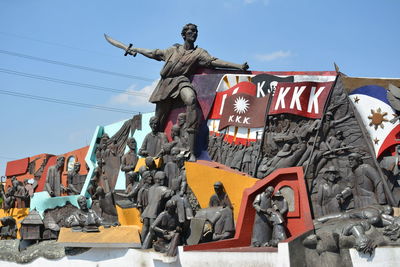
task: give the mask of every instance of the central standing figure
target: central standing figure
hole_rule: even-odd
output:
[[[195,137],[198,127],[198,111],[196,93],[190,80],[190,76],[194,74],[199,67],[210,68],[222,68],[248,70],[248,63],[238,64],[223,61],[211,56],[207,51],[194,45],[198,35],[197,25],[193,24],[188,24],[183,27],[181,34],[184,40],[183,46],[178,44],[164,50],[158,49],[153,50],[138,48],[130,48],[127,52],[132,55],[139,53],[147,57],[160,61],[165,61],[165,64],[160,73],[161,78],[157,86],[150,97],[149,101],[156,104],[156,115],[159,119],[161,130],[165,127],[166,121],[173,103],[176,99],[180,98],[186,106],[186,118],[189,146],[191,154],[191,161],[195,161]]]

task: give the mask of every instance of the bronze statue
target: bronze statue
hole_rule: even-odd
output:
[[[0,220],[1,224],[0,229],[0,239],[16,239],[17,237],[17,230],[18,232],[17,224],[16,220],[11,216],[5,216],[7,217],[2,217]]]
[[[58,159],[57,160],[56,165],[50,166],[48,169],[45,186],[45,190],[48,192],[51,197],[56,197],[61,196],[62,185],[61,182],[61,173],[63,169],[64,165],[65,158],[61,156],[56,158]]]
[[[400,145],[396,146],[396,153],[394,156],[390,156],[384,157],[380,163],[380,167],[381,167],[386,177],[389,188],[392,193],[396,206],[400,206],[400,170],[399,166],[400,152]]]
[[[83,184],[81,184],[79,170],[80,172],[81,165],[79,162],[75,162],[73,168],[67,175],[67,182],[68,184],[66,189],[65,187],[65,192],[66,190],[69,195],[79,195],[82,188]]]
[[[164,50],[160,49],[151,50],[147,49],[122,46],[107,36],[105,37],[111,44],[125,49],[127,54],[135,55],[139,53],[149,58],[166,62],[160,73],[161,79],[151,96],[149,101],[156,104],[156,116],[160,118],[161,127],[164,127],[170,111],[172,103],[176,99],[181,99],[186,107],[186,120],[189,145],[191,153],[191,160],[195,160],[195,135],[198,129],[198,111],[196,95],[192,84],[190,78],[199,67],[212,68],[224,68],[248,70],[248,63],[238,64],[223,61],[209,55],[207,51],[194,45],[198,34],[197,25],[189,23],[184,26],[182,30],[181,35],[184,41],[183,45],[177,44]]]
[[[216,207],[220,206],[224,207],[228,207],[232,209],[233,207],[229,198],[229,197],[225,191],[223,184],[219,181],[214,184],[215,195],[214,193],[210,198],[209,203],[209,207]]]
[[[141,215],[143,221],[143,225],[141,234],[142,242],[143,242],[142,247],[145,248],[149,248],[154,237],[151,233],[149,235],[149,228],[153,223],[157,217],[163,210],[165,201],[173,196],[173,191],[164,186],[163,186],[165,178],[165,173],[159,170],[154,177],[154,184],[149,188],[148,195],[149,199],[148,200],[148,204]]]
[[[354,201],[354,208],[360,208],[375,204],[386,204],[386,199],[383,187],[382,182],[377,172],[373,167],[368,164],[364,163],[361,154],[355,152],[350,154],[349,154],[348,158],[350,167],[353,175],[351,183],[336,197],[339,199],[343,199],[347,197],[352,196]]]
[[[256,211],[254,222],[252,240],[251,242],[252,246],[258,247],[263,246],[267,246],[269,241],[271,240],[272,234],[272,226],[267,216],[271,213],[272,207],[272,195],[275,189],[271,186],[268,186],[265,191],[261,193],[256,196],[253,202],[253,206]]]
[[[168,143],[167,137],[164,133],[159,131],[159,118],[156,116],[154,116],[150,118],[149,124],[152,130],[149,134],[148,133],[143,141],[143,142],[138,154],[143,157],[145,157],[149,156],[154,157],[158,156],[164,144]]]
[[[131,181],[130,176],[132,176],[138,161],[138,156],[136,155],[136,151],[137,145],[136,141],[133,137],[129,137],[127,141],[127,144],[129,148],[129,151],[122,156],[121,161],[121,171],[125,172],[126,182]]]
[[[165,211],[161,212],[157,217],[153,223],[150,228],[151,230],[157,238],[153,245],[154,249],[159,252],[168,254],[166,256],[175,256],[177,252],[177,246],[180,245],[180,234],[182,230],[179,223],[178,217],[176,211],[176,203],[172,200],[168,200],[165,206]]]
[[[337,199],[337,195],[341,192],[339,185],[337,184],[338,174],[338,170],[334,166],[330,166],[325,172],[323,176],[323,181],[319,184],[318,188],[317,199],[317,209],[318,213],[317,216],[321,216],[329,214],[334,213],[340,212],[341,210],[339,199]]]
[[[75,212],[70,216],[66,219],[66,223],[67,227],[72,227],[74,231],[95,232],[99,232],[98,226],[102,225],[102,220],[96,213],[96,212],[88,208],[87,201],[83,195],[79,196],[77,201],[80,209]]]

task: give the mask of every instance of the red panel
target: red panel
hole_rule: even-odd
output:
[[[255,210],[252,205],[256,195],[262,192],[266,186],[272,185],[276,190],[284,186],[288,186],[292,188],[294,192],[295,206],[295,210],[288,213],[287,219],[288,239],[283,242],[288,242],[303,234],[313,229],[313,224],[302,167],[293,167],[291,168],[287,168],[279,169],[263,179],[256,182],[253,187],[245,189],[243,193],[243,197],[239,213],[238,220],[236,227],[236,233],[234,238],[220,241],[205,243],[189,246],[184,246],[184,251],[221,249],[250,246],[255,215]]]
[[[48,160],[48,161],[46,165],[42,174],[42,175],[38,181],[38,186],[35,192],[39,192],[43,191],[44,186],[46,181],[46,178],[48,170],[49,167],[56,164],[57,157],[55,156],[51,156]]]
[[[15,176],[19,175],[24,174],[27,172],[29,163],[29,157],[23,159],[7,162],[6,171],[6,175],[7,177],[16,175]]]

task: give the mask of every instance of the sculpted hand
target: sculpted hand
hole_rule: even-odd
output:
[[[134,57],[137,55],[137,51],[136,48],[132,47],[130,48],[126,51],[129,55],[135,56]]]
[[[249,68],[249,66],[247,62],[246,62],[242,64],[241,67],[242,70],[248,70]]]

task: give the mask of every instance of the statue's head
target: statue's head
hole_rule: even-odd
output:
[[[325,179],[329,180],[331,182],[335,182],[337,178],[338,172],[338,171],[335,166],[332,166],[328,167],[325,171]]]
[[[362,155],[356,152],[355,152],[348,155],[349,166],[352,168],[356,168],[363,163]]]
[[[271,196],[272,195],[274,191],[274,187],[273,186],[269,186],[265,189],[265,193],[269,196]]]
[[[138,172],[130,171],[127,174],[127,176],[131,184],[135,183],[134,182],[138,180]]]
[[[147,171],[147,167],[144,165],[139,168],[139,173],[143,179],[144,172]]]
[[[87,201],[85,197],[81,195],[80,195],[77,200],[79,208],[82,210],[86,210],[88,209],[87,205]]]
[[[148,185],[152,184],[153,180],[153,178],[150,171],[145,171],[142,176],[142,178],[146,184],[150,184]]]
[[[339,130],[335,133],[335,137],[339,140],[340,140],[344,139],[343,135],[343,131]]]
[[[165,210],[169,212],[168,213],[172,214],[175,213],[176,209],[176,205],[177,206],[175,201],[170,199],[170,200],[167,201],[165,205]]]
[[[198,32],[197,25],[191,23],[187,23],[183,28],[181,32],[182,38],[186,41],[194,43],[196,41],[198,34]]]
[[[79,172],[81,167],[81,164],[79,162],[75,162],[74,164],[74,168],[72,169],[76,172]]]
[[[383,208],[383,213],[387,215],[393,215],[394,210],[392,206],[388,205],[385,205]]]
[[[128,137],[127,143],[128,147],[132,150],[135,151],[137,146],[137,142],[136,142],[135,138],[131,137],[129,139]]]
[[[222,182],[218,181],[214,183],[214,189],[217,194],[221,193],[225,190],[224,189]]]
[[[154,116],[150,118],[149,123],[150,127],[152,130],[152,132],[157,132],[159,127],[159,118],[156,116]]]
[[[145,158],[145,163],[148,169],[153,170],[151,169],[156,169],[156,167],[157,167],[155,162],[153,158],[154,157],[149,156]]]
[[[173,147],[170,152],[170,156],[171,155],[173,161],[176,162],[177,160],[177,156],[180,152],[180,149],[177,147]]]
[[[160,185],[164,184],[164,181],[166,176],[165,172],[161,171],[157,171],[155,175],[154,176],[154,182],[158,184],[162,184]]]
[[[181,128],[186,122],[186,113],[179,113],[177,117],[177,126],[178,124]]]
[[[171,136],[172,138],[176,136],[180,136],[180,129],[181,129],[179,125],[173,125],[171,128]]]
[[[65,161],[65,157],[61,156],[59,156],[58,158],[57,156],[56,166],[59,168],[63,167]]]

